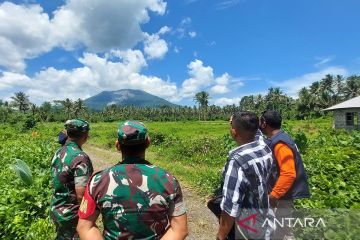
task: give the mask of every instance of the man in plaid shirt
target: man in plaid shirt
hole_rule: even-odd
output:
[[[231,136],[237,143],[238,147],[230,151],[228,160],[223,170],[223,197],[220,205],[222,212],[220,219],[220,224],[217,236],[217,239],[237,239],[241,238],[250,239],[264,239],[265,235],[269,235],[269,229],[263,226],[265,220],[268,216],[269,203],[268,196],[269,190],[267,184],[270,175],[273,160],[270,148],[265,144],[261,144],[259,140],[256,140],[255,136],[259,126],[259,120],[255,113],[249,112],[238,112],[231,117],[230,122],[231,127],[230,132]],[[249,217],[249,221],[240,221]]]

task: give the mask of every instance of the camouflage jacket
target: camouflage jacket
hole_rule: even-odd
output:
[[[176,179],[161,168],[152,165],[144,159],[133,160],[125,159],[124,161],[108,169],[94,175],[88,185],[79,212],[80,218],[86,218],[92,215],[97,210],[102,214],[104,226],[104,236],[106,240],[115,239],[159,239],[166,231],[169,226],[169,216],[179,216],[185,213],[186,211],[180,186]]]
[[[51,217],[54,221],[69,221],[77,217],[77,213],[79,208],[79,204],[76,195],[75,186],[81,186],[85,187],[88,180],[93,172],[93,168],[91,160],[89,158],[75,142],[69,141],[61,148],[56,152],[52,160],[51,169],[51,176],[54,190],[51,202],[51,209],[50,213]]]

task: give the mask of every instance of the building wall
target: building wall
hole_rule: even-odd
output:
[[[360,129],[360,109],[358,108],[354,108],[352,109],[342,109],[334,110],[334,122],[333,127],[337,129],[341,128],[344,129],[351,130],[356,129]],[[356,113],[357,117],[357,123],[354,124],[354,126],[347,126],[346,123],[346,113],[349,113],[352,112]]]

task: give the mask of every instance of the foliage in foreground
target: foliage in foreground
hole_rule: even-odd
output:
[[[21,133],[14,128],[6,127],[2,126],[0,130],[0,186],[0,235],[2,239],[54,239],[54,229],[49,220],[49,203],[51,194],[49,168],[50,159],[57,146],[48,140],[50,136],[41,136],[37,131]],[[30,179],[29,172],[21,161],[24,161],[30,168],[33,175]],[[23,177],[21,178],[12,170],[15,169]],[[25,179],[25,183],[20,179]]]

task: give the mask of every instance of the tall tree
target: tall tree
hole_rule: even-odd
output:
[[[349,77],[348,77],[345,83],[344,92],[345,97],[346,99],[350,99],[356,97],[356,96],[360,96],[360,76],[354,75]]]
[[[243,111],[255,111],[255,105],[254,96],[252,95],[248,96],[246,96],[242,97],[239,104],[240,106],[240,110]]]
[[[78,100],[74,102],[73,106],[73,110],[76,118],[78,118],[86,109],[86,107],[83,100],[79,98]]]
[[[30,107],[30,103],[29,98],[25,93],[20,91],[21,92],[16,92],[14,96],[10,98],[13,100],[11,103],[14,107],[18,108],[19,111],[25,113]]]
[[[345,81],[343,76],[339,75],[338,75],[335,77],[333,89],[334,94],[333,95],[333,104],[336,104],[342,101],[344,96],[344,83]]]
[[[195,102],[197,102],[199,106],[199,121],[200,119],[200,112],[205,110],[206,111],[209,101],[210,96],[209,95],[206,91],[202,91],[197,93],[196,93],[194,98]],[[204,115],[205,116],[205,112]],[[203,118],[205,119],[205,117]]]
[[[36,105],[37,104],[32,104],[31,102],[30,107],[30,109],[33,116],[35,116],[36,112],[37,114],[38,108]]]
[[[58,104],[62,105],[62,106],[67,117],[67,119],[70,119],[71,114],[73,107],[73,102],[68,98],[64,99],[66,100],[55,100],[54,102]]]
[[[52,107],[50,102],[46,102],[46,101],[40,106],[39,110],[40,116],[43,121],[45,121],[49,119],[50,117]]]
[[[288,98],[285,94],[284,96],[283,92],[279,89],[281,88],[271,88],[273,87],[269,88],[267,95],[265,97],[266,105],[266,109],[268,109],[280,111],[284,110],[287,106]]]

